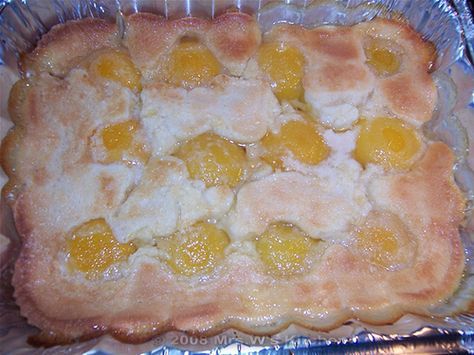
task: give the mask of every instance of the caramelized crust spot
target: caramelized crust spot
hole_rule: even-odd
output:
[[[216,48],[223,58],[233,61],[246,61],[254,54],[260,43],[261,39],[260,31],[255,19],[251,16],[244,13],[236,13],[232,12],[221,15],[214,20],[212,28],[209,34],[209,41],[214,44]]]
[[[357,88],[360,82],[363,82],[367,77],[367,71],[362,68],[361,66],[353,64],[329,63],[323,65],[317,78],[314,78],[320,86],[325,88],[330,91],[337,91]]]
[[[15,177],[15,167],[17,163],[17,153],[21,138],[21,130],[18,126],[9,131],[1,143],[0,150],[0,166],[11,180]]]
[[[147,70],[151,71],[153,66],[158,67],[158,58],[166,49],[170,44],[171,40],[166,34],[165,30],[167,22],[164,17],[149,13],[136,13],[126,17],[126,30],[124,40],[124,44],[129,50],[132,59],[145,76]],[[145,48],[148,50],[143,50]]]
[[[32,85],[34,85],[34,80],[30,81],[26,79],[19,79],[13,86],[10,92],[8,102],[8,110],[10,118],[15,125],[24,125],[24,119],[25,121],[24,112],[24,105],[25,101],[28,96],[28,92]]]
[[[401,73],[383,82],[381,88],[387,99],[388,104],[391,111],[403,118],[414,121],[425,122],[431,119],[436,100],[436,88],[430,77],[427,73],[422,74],[420,73],[416,79],[418,82],[413,81],[412,73]]]
[[[318,27],[314,29],[309,29],[295,25],[282,24],[274,26],[270,32],[266,34],[267,40],[282,40],[287,41],[298,46],[304,47],[308,53],[318,53],[319,57],[314,60],[323,60],[331,58],[337,61],[349,62],[356,60],[360,57],[361,53],[356,41],[352,34],[352,28],[335,27],[325,28]]]
[[[344,61],[356,60],[360,55],[360,51],[355,41],[353,41],[351,34],[351,29],[347,28],[333,28],[328,30],[322,29],[315,30],[316,33],[312,36],[308,35],[308,45],[319,52],[331,57]]]

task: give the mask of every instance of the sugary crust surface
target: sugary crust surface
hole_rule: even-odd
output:
[[[280,172],[247,184],[240,189],[236,197],[236,204],[232,211],[227,218],[230,230],[236,238],[245,239],[263,233],[269,224],[280,221],[296,224],[310,235],[321,238],[325,235],[331,235],[334,239],[334,234],[347,229],[351,223],[355,223],[359,218],[366,205],[365,199],[361,198],[355,203],[353,196],[348,196],[347,191],[343,188],[340,180],[332,184],[328,179],[305,175],[298,172]]]
[[[125,33],[124,44],[129,50],[132,58],[139,68],[146,79],[163,77],[162,66],[173,45],[181,38],[187,36],[196,37],[206,45],[218,60],[232,75],[241,75],[249,59],[256,51],[260,43],[261,34],[258,26],[252,17],[243,13],[226,13],[211,21],[198,18],[185,18],[171,21],[167,21],[162,17],[148,13],[131,14],[127,19],[127,28]]]
[[[197,184],[190,181],[188,172],[184,163],[178,159],[174,158],[156,159],[152,158],[147,164],[142,181],[128,196],[126,200],[108,221],[112,228],[115,236],[119,241],[124,242],[135,236],[152,241],[155,236],[166,236],[174,232],[180,227],[188,226],[200,220],[219,219],[230,209],[234,197],[231,189],[226,186],[218,186],[207,188],[202,184]],[[147,201],[147,209],[142,207],[144,201]]]
[[[146,86],[142,94],[142,113],[143,124],[149,135],[151,144],[156,152],[165,153],[169,152],[177,143],[211,130],[220,135],[238,143],[253,143],[261,139],[275,123],[277,116],[281,113],[281,109],[267,82],[261,80],[251,79],[247,80],[220,75],[211,81],[209,87],[201,87],[190,90],[182,88],[171,87],[166,84],[156,82]],[[228,115],[229,110],[236,113],[232,116]]]
[[[308,29],[299,26],[285,25],[276,26],[264,36],[264,42],[285,42],[301,50],[305,57],[305,75],[303,79],[306,100],[314,112],[324,122],[336,128],[346,128],[360,116],[388,115],[398,117],[418,126],[422,123],[430,120],[437,98],[436,88],[429,74],[435,55],[433,45],[424,41],[407,24],[383,19],[377,19],[350,27],[337,27],[327,26]],[[378,75],[367,64],[365,49],[372,41],[382,42],[388,49],[397,54],[400,64],[399,70],[392,75]],[[345,125],[339,126],[332,121],[335,114],[352,117]]]
[[[37,46],[31,53],[25,56],[21,62],[21,67],[24,72],[31,73],[48,72],[56,76],[63,76],[68,73],[70,69],[77,65],[81,60],[95,50],[103,48],[114,48],[118,46],[120,42],[119,32],[117,26],[104,20],[88,18],[80,21],[70,21],[63,25],[54,26],[49,32],[42,37]]]
[[[257,23],[248,15],[228,13],[212,21],[198,19],[166,20],[151,14],[129,15],[123,44],[144,77],[142,96],[113,82],[104,85],[91,75],[86,68],[70,68],[98,49],[117,46],[115,26],[93,21],[75,22],[56,28],[30,56],[33,69],[41,72],[19,82],[11,92],[10,113],[16,125],[2,145],[1,164],[11,180],[6,190],[23,243],[13,279],[16,300],[28,322],[43,329],[43,341],[61,342],[108,333],[127,342],[142,342],[164,331],[176,329],[208,336],[232,327],[254,334],[272,334],[293,323],[320,330],[332,329],[354,317],[373,324],[392,322],[407,312],[429,315],[432,308],[443,303],[458,288],[464,265],[464,254],[458,230],[464,215],[465,199],[453,179],[454,154],[446,144],[426,142],[420,160],[408,171],[369,174],[351,156],[350,136],[327,131],[324,138],[339,137],[328,160],[317,170],[253,174],[242,188],[205,188],[202,181],[191,180],[182,162],[150,144],[153,156],[146,164],[98,163],[91,152],[90,139],[106,125],[136,117],[146,127],[144,115],[150,119],[168,119],[172,128],[174,107],[166,115],[148,102],[168,95],[180,105],[190,103],[190,121],[203,116],[210,130],[225,136],[226,120],[217,121],[209,102],[187,100],[207,89],[217,102],[227,102],[254,85],[252,102],[265,104],[266,111],[246,134],[241,121],[228,131],[253,137],[241,142],[253,144],[283,119],[269,85],[256,78],[216,77],[214,85],[187,91],[160,84],[160,63],[180,36],[191,34],[198,36],[228,70],[228,74],[241,74],[261,43]],[[415,56],[415,46],[422,48],[411,73],[427,80],[400,84],[404,90],[411,85],[432,95],[434,86],[428,73],[432,52],[408,27],[382,19],[348,28],[321,28],[312,31],[290,26],[277,26],[265,40],[285,40],[295,44],[307,58],[305,85],[306,94],[329,103],[336,96],[359,107],[368,104],[368,92],[395,80],[376,78],[366,65],[362,40],[373,31],[385,32],[405,50],[406,57]],[[89,280],[80,273],[68,271],[66,237],[72,228],[99,216],[108,221],[120,241],[125,241],[133,231],[151,227],[142,240],[175,232],[183,222],[215,217],[232,239],[223,260],[211,274],[188,277],[173,273],[166,262],[169,255],[149,243],[98,280]],[[318,239],[318,255],[305,272],[291,277],[276,277],[267,271],[255,248],[255,236],[275,220],[288,220]],[[351,236],[355,225],[378,223],[380,216],[388,216],[386,221],[411,241],[402,263],[392,270],[371,263]],[[435,101],[424,101],[412,106],[395,105],[389,111],[415,123],[425,121]],[[69,49],[64,36],[86,36],[91,27],[99,27],[93,42]],[[331,65],[344,62],[342,72],[352,77],[336,83],[324,77],[338,74]],[[140,211],[145,200],[161,214],[157,222],[156,215]],[[201,133],[181,130],[180,142]],[[382,90],[375,104],[392,102]],[[247,120],[245,105],[234,108]],[[346,234],[342,239],[328,237],[335,232]],[[287,184],[299,195],[288,196]],[[143,140],[151,140],[147,130],[142,130]],[[330,202],[332,193],[338,195],[333,207]],[[315,86],[310,77],[320,78]],[[345,181],[354,177],[357,185]],[[364,81],[360,88],[354,78]],[[75,54],[64,60],[67,51]],[[315,209],[322,213],[308,216]],[[256,215],[261,219],[246,222]],[[125,218],[134,223],[121,224]],[[199,206],[198,216],[192,206]],[[410,68],[399,74],[408,75]]]
[[[423,41],[407,24],[381,19],[358,25],[362,33],[375,38],[390,41],[401,48],[402,61],[400,71],[394,75],[381,79],[375,91],[380,97],[374,97],[374,101],[380,100],[382,105],[386,105],[393,114],[408,121],[413,121],[421,123],[430,120],[437,100],[437,93],[436,88],[429,74],[432,68],[435,57],[435,49],[433,44]]]
[[[408,176],[396,175],[389,178],[376,200],[388,210],[402,209],[409,219],[408,227],[416,238],[416,262],[410,267],[395,271],[382,270],[369,264],[356,249],[337,244],[330,245],[311,272],[292,279],[275,279],[264,271],[254,253],[244,244],[233,247],[215,274],[206,280],[173,276],[162,262],[144,252],[129,263],[127,275],[114,281],[88,282],[64,273],[58,260],[50,257],[62,249],[60,235],[51,234],[49,226],[40,224],[41,217],[32,218],[37,207],[48,209],[49,203],[54,202],[54,195],[44,202],[45,197],[33,191],[23,194],[13,206],[18,230],[25,238],[14,279],[17,300],[22,307],[22,313],[34,324],[67,337],[78,337],[108,332],[124,335],[127,341],[142,340],[169,328],[201,333],[214,332],[229,327],[237,327],[253,333],[273,333],[289,322],[297,322],[316,329],[331,329],[352,316],[373,323],[384,323],[394,320],[405,312],[429,313],[429,306],[437,303],[457,287],[463,268],[464,256],[457,229],[465,200],[453,183],[450,171],[453,161],[453,154],[444,144],[436,143],[431,145],[417,168]],[[429,199],[415,210],[411,206],[415,194],[427,195],[440,189],[450,202],[447,207]],[[410,190],[401,196],[397,190],[409,183]],[[431,186],[427,186],[426,176],[438,176]],[[420,224],[420,219],[430,219],[434,210],[437,216],[426,224]],[[373,182],[375,190],[384,178]]]
[[[16,84],[9,103],[11,115],[16,125],[7,137],[6,143],[1,147],[4,151],[3,165],[7,173],[12,174],[17,185],[41,186],[64,173],[75,169],[77,165],[88,160],[90,154],[88,146],[83,144],[94,131],[105,124],[119,121],[133,117],[137,99],[130,91],[113,84],[107,87],[94,85],[94,79],[89,77],[84,70],[74,69],[64,81],[44,73],[29,80],[24,79]],[[70,139],[68,132],[74,132],[75,139]],[[39,156],[43,157],[40,161]]]

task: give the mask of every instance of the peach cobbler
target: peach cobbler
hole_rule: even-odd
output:
[[[146,12],[126,16],[123,34],[116,25],[96,18],[57,24],[20,63],[23,75],[10,92],[9,111],[15,125],[1,145],[2,165],[10,180],[2,191],[10,203],[23,244],[13,278],[16,300],[30,323],[42,329],[45,341],[60,342],[108,333],[127,341],[142,341],[168,330],[181,330],[206,335],[231,327],[255,334],[271,334],[293,323],[320,330],[332,329],[352,318],[375,324],[392,322],[407,313],[426,315],[453,295],[461,281],[465,259],[458,229],[464,218],[465,199],[453,179],[454,154],[447,145],[424,136],[421,125],[431,119],[437,100],[437,90],[430,74],[435,49],[405,23],[381,18],[351,26],[325,26],[309,28],[281,23],[262,35],[254,17],[230,11],[214,19],[184,18],[172,21]]]

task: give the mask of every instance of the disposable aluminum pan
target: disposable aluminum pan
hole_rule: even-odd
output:
[[[279,1],[257,0],[73,0],[18,0],[0,2],[0,139],[4,136],[11,126],[6,108],[9,90],[18,77],[16,62],[20,54],[32,49],[43,33],[55,24],[86,17],[104,18],[122,24],[123,15],[141,11],[157,13],[172,18],[191,16],[211,18],[232,7],[244,12],[255,14],[262,30],[267,31],[274,23],[287,22],[312,27],[325,24],[350,25],[380,16],[389,17],[403,15],[418,32],[436,45],[438,56],[434,78],[438,87],[439,103],[433,119],[424,128],[427,135],[444,141],[452,147],[456,154],[455,176],[458,184],[464,191],[470,203],[467,225],[461,230],[466,253],[467,266],[462,284],[450,301],[441,308],[433,309],[432,317],[406,315],[392,325],[372,326],[353,320],[330,332],[316,332],[293,326],[271,337],[257,337],[230,330],[210,338],[195,338],[179,332],[170,332],[141,345],[123,344],[108,336],[68,346],[58,346],[47,349],[33,347],[27,343],[27,338],[38,330],[28,325],[14,302],[10,282],[14,261],[19,249],[19,244],[10,212],[3,200],[0,205],[0,353],[77,353],[98,354],[121,353],[173,353],[183,349],[208,353],[261,352],[269,354],[283,350],[307,352],[322,351],[326,353],[380,351],[392,353],[419,352],[474,352],[474,221],[471,217],[474,198],[474,175],[469,167],[474,167],[474,28],[472,16],[466,0],[392,0],[370,1],[353,0],[329,1],[293,0]],[[460,303],[471,302],[471,311],[451,317],[437,316],[457,307]],[[6,177],[0,169],[0,187],[5,183]]]

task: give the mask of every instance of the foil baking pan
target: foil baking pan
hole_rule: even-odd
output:
[[[13,0],[0,2],[0,140],[11,126],[7,111],[7,102],[9,90],[18,77],[17,61],[20,54],[32,49],[43,33],[54,25],[68,20],[89,17],[103,18],[120,23],[123,15],[141,11],[152,12],[171,18],[190,16],[213,18],[230,7],[255,15],[264,32],[276,23],[286,22],[312,27],[325,24],[348,25],[371,19],[376,16],[406,18],[413,27],[436,46],[438,54],[434,76],[439,95],[439,103],[433,119],[425,126],[425,133],[449,144],[456,153],[455,177],[458,184],[464,191],[470,203],[466,224],[461,230],[466,254],[466,270],[462,284],[453,299],[432,312],[432,317],[406,315],[392,325],[374,326],[353,320],[330,332],[317,332],[293,326],[271,337],[254,336],[231,330],[209,338],[197,338],[178,332],[168,332],[146,343],[137,345],[123,344],[109,336],[67,346],[56,346],[48,349],[32,347],[26,340],[38,331],[26,323],[13,299],[13,290],[10,284],[14,261],[19,249],[19,242],[10,212],[4,201],[0,202],[0,353],[18,354],[35,353],[75,353],[98,354],[132,353],[171,354],[186,350],[202,353],[257,353],[270,354],[284,352],[311,353],[315,352],[330,353],[350,352],[359,353],[379,351],[393,353],[463,353],[474,352],[474,309],[452,317],[440,316],[461,303],[472,303],[474,299],[474,220],[471,215],[474,198],[474,130],[474,29],[472,11],[467,0],[369,0],[281,0],[96,0]],[[6,182],[6,177],[0,168],[0,187]]]

